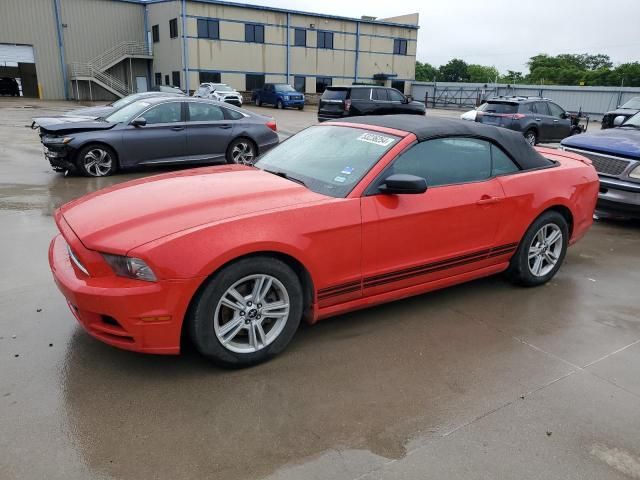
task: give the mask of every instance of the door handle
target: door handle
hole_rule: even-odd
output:
[[[217,126],[222,129],[228,129],[232,128],[232,126],[228,124],[224,124]]]
[[[475,203],[478,205],[485,205],[494,204],[499,202],[503,199],[500,197],[492,197],[488,195],[483,195],[480,200],[479,200]]]
[[[540,122],[541,120],[541,118],[535,118],[535,121]]]
[[[173,131],[180,131],[184,130],[184,127],[182,126],[175,126],[170,129]]]
[[[558,119],[554,119],[553,122],[554,123],[559,123],[559,120]]]

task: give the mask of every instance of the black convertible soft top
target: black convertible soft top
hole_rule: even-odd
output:
[[[342,122],[362,124],[385,127],[413,133],[419,141],[437,138],[456,136],[470,137],[486,139],[495,143],[502,147],[507,154],[524,170],[534,169],[551,166],[553,162],[542,156],[526,142],[522,134],[517,132],[506,129],[463,120],[451,119],[414,115],[384,115],[380,116],[370,116],[352,117],[338,120]]]

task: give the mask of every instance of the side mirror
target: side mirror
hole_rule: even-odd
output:
[[[411,95],[407,95],[406,94],[404,103],[409,104],[407,103],[411,103],[413,101],[413,97]]]
[[[613,125],[615,127],[617,127],[622,125],[626,119],[623,115],[619,115],[621,116],[617,116],[614,118]]]
[[[571,114],[568,112],[564,112],[561,114],[561,118],[564,119],[569,119],[571,118]]]
[[[427,189],[427,183],[424,178],[408,174],[393,174],[385,179],[384,182],[378,189],[381,193],[388,194],[419,194],[424,193]]]
[[[136,118],[130,122],[130,126],[131,125],[135,127],[142,127],[146,125],[147,123],[146,119],[142,117],[138,117]]]

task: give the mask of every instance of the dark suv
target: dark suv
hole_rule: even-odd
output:
[[[535,97],[495,97],[483,104],[477,109],[476,122],[502,127],[521,132],[529,144],[534,145],[540,142],[553,142],[562,140],[572,134],[572,126],[571,115],[558,105],[547,98]]]
[[[323,121],[351,116],[372,115],[403,114],[412,114],[425,115],[425,105],[415,101],[392,88],[373,86],[347,86],[345,87],[327,87],[322,96],[319,103],[318,120]]]

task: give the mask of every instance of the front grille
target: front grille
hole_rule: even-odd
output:
[[[597,172],[602,174],[614,176],[620,176],[626,169],[629,165],[630,161],[610,156],[587,151],[575,149],[566,149],[584,156],[590,159],[593,163],[593,165]]]

